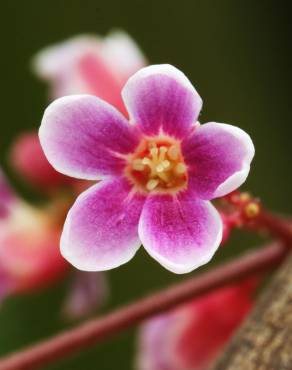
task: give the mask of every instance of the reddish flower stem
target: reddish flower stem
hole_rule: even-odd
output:
[[[291,245],[292,239],[292,224],[286,220],[279,216],[275,215],[264,209],[262,209],[257,217],[256,217],[254,225],[251,227],[259,230],[262,229],[268,232],[272,235],[282,240],[286,244]]]
[[[292,220],[285,219],[284,217],[276,215],[270,212],[263,207],[259,199],[251,197],[251,194],[246,192],[242,193],[236,191],[222,198],[221,199],[221,212],[228,221],[229,219],[229,226],[234,227],[242,227],[257,232],[265,231],[278,239],[282,240],[285,244],[292,245]]]
[[[207,293],[215,289],[234,282],[252,274],[256,274],[265,272],[277,266],[284,258],[288,250],[286,247],[279,243],[275,243],[268,246],[251,251],[242,256],[213,269],[195,276],[171,287],[151,295],[96,319],[91,320],[74,328],[42,342],[0,360],[0,370],[26,370],[40,368],[43,366],[89,347],[106,338],[116,334],[145,320],[174,308],[189,300]]]

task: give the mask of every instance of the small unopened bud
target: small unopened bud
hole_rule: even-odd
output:
[[[258,203],[254,202],[249,202],[251,203],[247,204],[244,210],[245,211],[245,215],[249,218],[253,218],[257,217],[260,212],[260,207]]]

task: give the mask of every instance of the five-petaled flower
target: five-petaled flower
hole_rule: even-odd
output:
[[[202,100],[186,76],[171,65],[154,65],[140,70],[129,79],[122,91],[122,96],[130,118],[130,123],[113,107],[97,97],[86,95],[69,96],[58,99],[46,109],[40,129],[40,141],[50,163],[60,172],[73,177],[91,180],[102,180],[80,195],[67,215],[61,240],[61,251],[64,257],[76,267],[82,270],[94,271],[111,269],[129,261],[134,255],[142,243],[149,254],[166,268],[176,273],[186,273],[209,261],[219,246],[222,236],[222,223],[219,213],[209,201],[231,192],[244,182],[248,174],[254,153],[254,146],[248,134],[234,126],[212,122],[200,126],[197,120],[202,106]]]

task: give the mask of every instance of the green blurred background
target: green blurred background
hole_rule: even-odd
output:
[[[291,212],[291,138],[292,130],[290,122],[291,108],[291,48],[289,11],[279,2],[230,1],[224,0],[206,1],[135,1],[53,0],[49,1],[27,0],[1,2],[1,101],[1,128],[0,141],[1,163],[8,170],[6,158],[7,151],[13,139],[19,132],[38,126],[47,101],[46,86],[37,80],[30,71],[29,62],[32,55],[42,47],[80,33],[89,32],[103,34],[116,27],[127,30],[141,47],[151,63],[171,63],[183,70],[193,82],[204,100],[204,107],[201,122],[211,120],[236,124],[250,133],[255,143],[256,155],[248,182],[245,187],[261,197],[267,207],[286,213]],[[0,308],[0,354],[2,355],[55,333],[67,326],[61,319],[58,311],[67,285],[65,281],[62,285],[28,296],[11,298]],[[110,300],[105,310],[124,304],[153,290],[184,278],[167,272],[141,250],[135,259],[127,265],[108,273],[111,290]],[[135,330],[119,336],[73,358],[48,367],[48,369],[132,369],[135,347]],[[237,254],[256,243],[256,238],[236,233],[227,247],[218,252],[212,263],[218,263],[231,254]],[[16,183],[22,193],[32,199],[35,195]]]

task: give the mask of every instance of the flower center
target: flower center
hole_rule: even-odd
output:
[[[168,192],[176,192],[184,188],[187,182],[187,168],[184,162],[181,152],[180,143],[169,138],[159,137],[145,140],[141,143],[135,153],[131,155],[128,162],[127,173],[132,181],[139,187],[145,191],[150,192],[154,191],[163,193]]]

